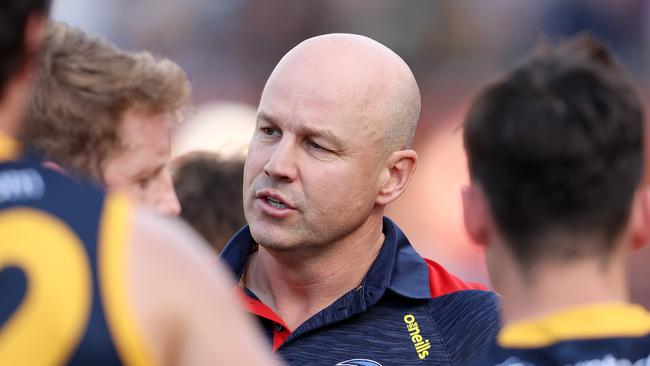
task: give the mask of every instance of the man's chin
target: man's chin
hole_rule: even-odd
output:
[[[295,238],[290,237],[286,231],[276,227],[267,227],[270,225],[260,225],[258,226],[250,225],[251,235],[257,244],[269,250],[278,251],[288,251],[296,248]]]
[[[262,243],[258,242],[259,245],[267,250],[267,251],[280,253],[289,252],[290,252],[296,249],[296,245],[288,245],[285,243],[274,241],[270,242],[268,241]]]

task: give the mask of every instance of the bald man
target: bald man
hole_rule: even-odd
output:
[[[410,148],[420,111],[420,95],[414,76],[405,62],[388,48],[366,37],[346,34],[331,34],[306,40],[290,51],[278,64],[267,81],[259,104],[256,129],[249,148],[244,175],[244,209],[248,225],[233,238],[221,254],[240,280],[238,286],[247,310],[256,315],[274,348],[291,365],[386,365],[457,364],[471,357],[492,340],[498,325],[495,295],[479,285],[466,283],[447,272],[438,264],[419,256],[397,225],[383,215],[385,208],[405,190],[416,168],[417,154]]]

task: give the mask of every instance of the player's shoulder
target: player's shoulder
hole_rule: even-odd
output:
[[[176,284],[180,286],[185,285],[190,281],[197,284],[211,281],[216,276],[228,278],[225,271],[217,262],[217,255],[209,249],[209,245],[193,230],[186,224],[177,218],[161,216],[144,208],[133,207],[129,215],[127,224],[128,228],[126,239],[129,246],[127,251],[133,263],[137,263],[137,273],[149,276],[159,274],[168,278],[166,285],[160,284],[162,288]]]
[[[0,182],[4,187],[14,189],[10,193],[16,194],[21,193],[27,196],[31,193],[38,193],[43,194],[49,192],[58,194],[65,190],[71,190],[76,192],[74,193],[103,194],[101,188],[82,177],[72,177],[44,166],[45,162],[36,155],[29,154],[17,160],[5,161],[0,162]]]
[[[638,305],[607,303],[605,304],[590,304],[567,309],[536,318],[525,320],[505,327],[498,336],[498,341],[471,365],[537,365],[556,364],[561,365],[594,364],[629,364],[650,359],[650,319],[646,310]]]
[[[125,194],[118,192],[107,192],[105,200],[100,231],[101,252],[106,268],[114,267],[117,274],[128,264],[131,268],[131,280],[142,280],[149,285],[144,286],[152,292],[178,283],[186,279],[200,281],[200,272],[213,271],[209,258],[214,257],[207,249],[207,245],[186,225],[176,218],[164,217],[134,203]],[[167,281],[155,281],[163,275]]]
[[[464,365],[469,366],[538,366],[550,364],[556,365],[630,365],[639,363],[645,365],[650,362],[650,334],[639,337],[620,337],[585,339],[579,338],[566,340],[542,347],[506,348],[495,343],[486,351]]]
[[[13,161],[5,161],[0,164],[0,210],[4,213],[18,213],[45,218],[49,221],[64,225],[69,229],[84,243],[89,247],[94,247],[97,240],[99,222],[102,215],[104,200],[104,192],[91,183],[74,179],[42,166],[43,162],[38,157],[28,156],[22,159]],[[36,225],[32,219],[33,230],[40,230],[42,225]]]
[[[217,302],[209,299],[229,292],[228,286],[215,287],[216,268],[210,258],[214,258],[205,245],[191,230],[177,219],[164,217],[134,204],[122,194],[108,192],[102,230],[104,241],[102,260],[105,280],[103,289],[108,311],[117,314],[113,319],[130,319],[130,321],[110,322],[113,332],[120,335],[120,339],[126,340],[123,345],[125,355],[136,355],[134,359],[150,359],[161,356],[166,348],[173,344],[173,334],[184,331],[196,316],[206,316],[206,310],[202,308],[204,302],[208,302],[213,308]],[[197,293],[206,297],[200,301],[196,300]]]
[[[169,255],[171,260],[179,257],[184,257],[205,258],[207,253],[207,246],[203,246],[203,240],[190,228],[180,220],[176,218],[161,216],[145,208],[132,205],[127,220],[127,224],[130,229],[130,234],[127,239],[134,245],[146,252],[158,253],[162,255]],[[110,197],[107,201],[112,201]]]

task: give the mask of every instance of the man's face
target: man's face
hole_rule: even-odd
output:
[[[378,175],[382,166],[381,154],[377,146],[377,136],[383,136],[383,131],[374,125],[358,102],[358,93],[342,93],[340,88],[312,87],[299,76],[274,80],[268,84],[261,98],[256,129],[249,148],[244,175],[244,210],[253,237],[262,246],[282,250],[323,246],[337,241],[358,230],[368,220],[374,208],[378,192]]]
[[[112,189],[118,189],[126,192],[135,200],[153,209],[157,212],[166,215],[178,215],[180,211],[180,205],[174,191],[171,177],[168,168],[170,156],[170,131],[166,116],[162,114],[154,115],[148,114],[135,110],[130,110],[125,113],[119,131],[120,148],[109,156],[105,163],[103,172],[106,185]]]

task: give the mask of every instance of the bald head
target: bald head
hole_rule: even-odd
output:
[[[351,129],[363,129],[369,133],[368,139],[376,141],[379,146],[389,152],[410,147],[420,113],[420,96],[418,86],[412,73],[407,64],[396,54],[384,45],[364,36],[349,34],[329,34],[308,39],[295,47],[282,58],[267,81],[262,98],[272,90],[289,89],[293,92],[313,96],[315,100],[326,104],[331,108],[338,108]]]
[[[353,238],[368,238],[381,235],[384,208],[404,191],[415,169],[417,158],[415,151],[408,149],[418,117],[420,106],[419,91],[411,71],[402,59],[386,47],[366,37],[346,34],[331,34],[306,40],[287,53],[273,71],[264,89],[259,105],[256,131],[252,137],[244,171],[244,212],[253,237],[260,246],[278,252],[325,248],[338,243],[358,243]]]

